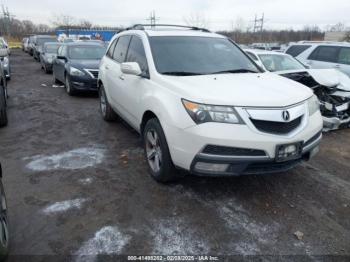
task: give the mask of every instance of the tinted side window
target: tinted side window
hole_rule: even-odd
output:
[[[62,56],[63,56],[67,57],[68,55],[68,47],[67,46],[63,46],[62,51]]]
[[[111,58],[113,57],[113,53],[117,42],[119,40],[117,39],[115,40],[114,40],[112,44],[111,44],[109,49],[107,53],[107,56]]]
[[[61,56],[62,55],[62,51],[63,47],[62,45],[58,50],[57,54],[59,55],[57,56]]]
[[[338,63],[343,64],[350,65],[350,48],[346,48],[344,47],[340,49],[338,57]]]
[[[145,52],[143,44],[141,39],[137,37],[133,36],[131,41],[127,56],[127,62],[137,62],[139,65],[142,71],[143,72],[148,74],[148,66]]]
[[[308,59],[313,60],[327,62],[336,62],[337,60],[337,55],[339,48],[334,46],[318,46],[309,57]]]
[[[122,63],[124,62],[126,57],[127,51],[130,41],[131,36],[123,36],[119,38],[114,51],[113,55],[113,59],[120,63]]]
[[[310,45],[294,45],[290,47],[286,52],[288,54],[294,57],[298,56],[299,55],[305,51],[312,46]]]

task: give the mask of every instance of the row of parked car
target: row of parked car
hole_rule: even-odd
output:
[[[93,91],[97,92],[97,80],[99,72],[99,66],[102,58],[106,51],[106,45],[103,41],[97,40],[87,40],[59,42],[55,36],[33,36],[30,38],[23,40],[23,51],[27,52],[34,57],[34,59],[41,63],[41,68],[48,74],[53,73],[53,83],[55,84],[64,83],[68,95],[73,95],[80,91]]]
[[[311,69],[311,63],[293,58],[308,49],[290,46],[286,54],[259,50],[243,50],[229,39],[200,28],[173,26],[159,30],[160,26],[150,28],[138,25],[117,34],[107,47],[99,42],[44,43],[41,48],[35,47],[44,72],[53,72],[54,83],[63,83],[68,94],[73,95],[80,91],[99,91],[101,113],[106,122],[122,118],[140,133],[144,142],[145,155],[151,175],[158,181],[169,182],[178,176],[178,168],[200,175],[237,175],[281,172],[287,170],[312,157],[318,152],[323,130],[327,131],[350,126],[350,78],[338,69]],[[314,52],[324,53],[323,46],[333,46],[329,43],[300,43],[313,47],[308,57],[315,58]],[[294,50],[299,48],[299,53]]]
[[[7,101],[8,97],[7,88],[7,81],[9,81],[11,77],[10,62],[10,57],[11,51],[7,42],[3,37],[0,37],[0,128],[5,126],[8,124],[7,109]],[[0,261],[2,261],[7,257],[9,250],[9,226],[6,197],[2,179],[3,176],[1,162],[0,164]]]
[[[7,102],[8,96],[7,87],[7,83],[11,78],[10,57],[11,51],[7,42],[3,37],[0,37],[0,128],[5,126],[8,124],[7,109]]]

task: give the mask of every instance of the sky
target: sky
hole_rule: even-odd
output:
[[[29,19],[36,23],[45,23],[50,24],[55,16],[68,15],[80,19],[86,19],[97,25],[114,26],[129,26],[136,23],[146,23],[150,13],[154,10],[159,23],[186,24],[186,21],[204,21],[205,26],[212,30],[229,30],[240,20],[244,27],[252,25],[255,15],[261,16],[263,12],[266,18],[265,29],[300,29],[307,25],[317,25],[324,29],[327,25],[342,22],[350,27],[350,0],[171,0],[101,0],[97,1],[77,0],[0,0],[18,20]]]

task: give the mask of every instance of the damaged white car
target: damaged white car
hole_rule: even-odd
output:
[[[311,88],[320,100],[321,111],[324,121],[324,131],[328,131],[350,127],[350,78],[345,74],[335,69],[309,69],[296,59],[289,55],[281,53],[261,50],[245,50],[246,53],[261,67],[265,70],[271,72],[276,73],[280,75],[303,84]]]

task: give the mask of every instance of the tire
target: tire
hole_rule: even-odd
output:
[[[3,127],[7,125],[8,123],[7,113],[6,106],[6,101],[5,94],[3,86],[0,86],[0,127]]]
[[[164,132],[158,119],[152,118],[147,122],[142,135],[143,136],[144,150],[145,156],[151,176],[158,182],[163,183],[173,182],[179,178],[179,175],[172,161],[167,142],[165,137]]]
[[[68,76],[66,74],[65,79],[65,87],[67,94],[71,96],[75,95],[76,91],[74,89],[71,85],[71,83]]]
[[[57,79],[53,71],[53,83],[56,84],[60,84],[59,80]]]
[[[100,111],[102,116],[105,121],[110,122],[117,120],[118,118],[117,114],[114,111],[110,105],[107,98],[105,90],[103,84],[99,89],[100,108]]]
[[[0,179],[0,261],[4,261],[7,256],[9,252],[9,227],[7,211],[7,205],[5,193],[2,181],[2,179]]]
[[[42,66],[43,69],[46,74],[50,74],[51,72],[51,71],[47,69],[47,68],[45,64],[43,65]]]

